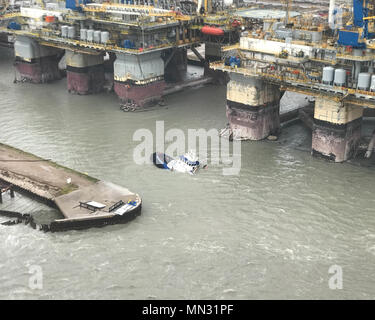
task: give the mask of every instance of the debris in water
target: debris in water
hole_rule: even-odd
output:
[[[272,141],[277,141],[278,140],[278,136],[273,135],[269,135],[267,138],[267,140]]]

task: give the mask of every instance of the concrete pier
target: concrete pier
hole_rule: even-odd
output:
[[[116,54],[117,58],[114,64],[114,89],[122,104],[132,104],[139,107],[144,107],[158,102],[161,98],[165,87],[164,74],[164,61],[162,60],[160,52],[149,52],[151,53],[137,54],[128,54],[126,53]]]
[[[30,38],[22,36],[18,36],[14,44],[15,56],[15,62],[14,64],[16,72],[16,81],[21,82],[25,81],[35,83],[44,83],[59,79],[61,79],[61,75],[58,66],[59,61],[64,50],[43,46],[39,44],[34,40]]]
[[[0,144],[0,181],[9,185],[17,191],[23,192],[58,208],[62,214],[61,218],[51,222],[45,230],[54,231],[59,231],[75,229],[82,229],[92,227],[99,227],[111,224],[124,223],[140,215],[142,202],[138,195],[121,186],[116,185],[109,182],[101,181],[57,164],[3,144]],[[129,200],[134,201],[135,205],[125,213],[121,214],[116,210],[127,204]],[[102,204],[101,208],[93,210],[85,204],[93,201]]]
[[[105,81],[104,62],[103,53],[97,54],[84,54],[76,52],[70,50],[66,50],[67,79],[67,87],[69,92],[83,95],[102,92]]]
[[[278,87],[269,83],[264,82],[259,79],[253,77],[249,77],[236,73],[230,73],[230,81],[227,86],[227,109],[226,113],[234,139],[253,140],[261,140],[272,134],[277,134],[280,127],[279,110],[280,112],[280,91]]]
[[[361,128],[363,112],[363,108],[322,97],[317,97],[315,103],[313,132],[312,139],[312,155],[320,155],[336,162],[342,162],[348,160],[354,155],[359,143],[361,136]]]

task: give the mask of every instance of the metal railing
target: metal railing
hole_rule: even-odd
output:
[[[329,93],[336,94],[338,93],[343,94],[334,98],[341,101],[350,97],[352,100],[349,102],[360,106],[366,106],[371,108],[375,108],[375,92],[351,88],[335,86],[323,86],[320,81],[306,78],[302,79],[295,77],[288,76],[287,72],[281,72],[278,74],[271,73],[269,69],[267,72],[257,70],[256,68],[251,69],[240,67],[233,67],[224,65],[222,62],[209,63],[211,69],[241,74],[246,76],[255,77],[259,77],[265,80],[281,85],[285,88],[295,91],[307,94],[308,92],[313,93]],[[266,67],[258,69],[266,69]]]

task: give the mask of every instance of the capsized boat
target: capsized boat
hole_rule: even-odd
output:
[[[164,169],[185,173],[194,174],[196,173],[200,166],[200,162],[199,162],[195,152],[191,151],[186,154],[180,156],[176,159],[175,159],[165,154],[160,152],[156,152],[152,154],[152,161],[157,168]]]

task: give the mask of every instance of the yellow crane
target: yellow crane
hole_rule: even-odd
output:
[[[0,15],[4,14],[6,11],[9,5],[9,0],[0,0]]]
[[[37,0],[36,2],[40,5],[42,9],[45,9],[46,8],[44,0]]]
[[[281,0],[281,2],[285,4],[286,8],[285,21],[285,25],[287,25],[290,21],[290,11],[292,4],[292,0]]]

